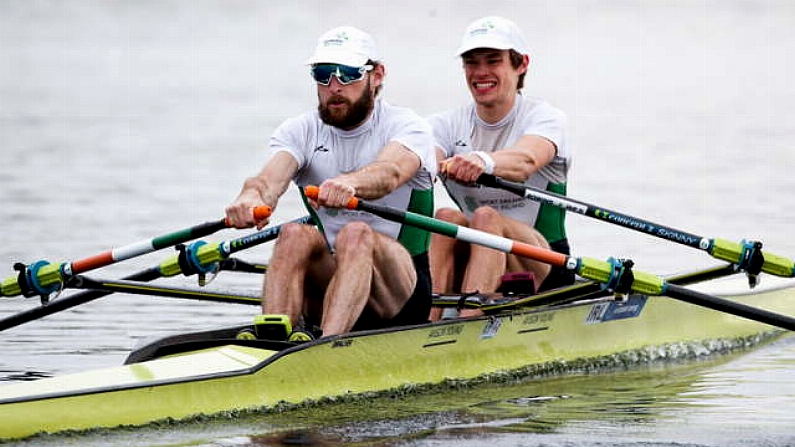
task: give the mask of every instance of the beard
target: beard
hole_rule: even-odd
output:
[[[344,130],[348,130],[354,128],[365,120],[373,108],[375,95],[371,93],[370,84],[370,80],[368,79],[366,88],[360,97],[352,102],[346,98],[336,95],[329,97],[326,104],[319,101],[318,109],[320,118],[324,123]],[[341,102],[345,103],[347,107],[343,108],[330,108],[326,105],[331,102],[337,103]]]

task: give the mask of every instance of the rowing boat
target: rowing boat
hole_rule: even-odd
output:
[[[21,438],[38,433],[144,424],[164,420],[178,420],[202,415],[231,414],[339,397],[425,388],[439,384],[508,375],[534,377],[555,372],[674,359],[759,344],[795,329],[795,261],[762,250],[761,242],[745,241],[739,243],[697,236],[625,215],[620,222],[633,221],[632,228],[660,237],[659,228],[698,239],[692,246],[730,264],[668,278],[633,270],[632,260],[574,257],[488,233],[354,198],[346,206],[469,243],[529,258],[572,271],[584,280],[576,284],[536,295],[502,294],[436,296],[435,305],[480,308],[483,316],[323,337],[305,344],[237,336],[252,330],[250,324],[171,336],[136,348],[122,366],[0,386],[0,438]],[[267,268],[229,258],[230,254],[276,238],[279,226],[223,243],[194,242],[158,266],[115,281],[84,277],[79,273],[158,249],[163,239],[184,241],[194,238],[195,228],[206,234],[228,225],[220,220],[139,243],[73,263],[51,264],[45,261],[15,266],[19,274],[0,282],[0,296],[41,296],[43,306],[0,320],[0,331],[116,292],[259,305],[259,297],[149,285],[144,282],[181,273],[199,275],[201,285],[205,274],[227,269],[263,273]],[[544,195],[543,202],[576,209],[589,216],[619,215],[581,203]],[[51,302],[50,293],[65,288],[89,289]],[[319,192],[314,186],[305,189],[308,197]],[[532,198],[535,192],[515,190]],[[514,188],[498,181],[497,187]]]
[[[143,424],[155,421],[249,410],[255,411],[288,403],[299,403],[331,397],[370,393],[508,373],[541,375],[594,365],[616,365],[687,357],[703,352],[761,343],[785,333],[769,325],[661,296],[632,294],[619,300],[590,281],[529,297],[492,295],[475,304],[487,311],[484,316],[326,337],[304,344],[235,338],[246,325],[172,336],[146,344],[133,351],[122,366],[0,386],[0,439],[25,437],[36,433]],[[733,275],[711,280],[703,279],[723,274],[725,267],[669,278],[670,283],[691,284],[699,291],[782,314],[795,315],[795,279],[766,276],[760,285],[750,290],[744,275]],[[459,297],[439,297],[437,303],[455,302]]]

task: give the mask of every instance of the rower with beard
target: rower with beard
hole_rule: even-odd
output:
[[[348,26],[331,29],[320,37],[315,52],[306,62],[317,85],[318,109],[284,121],[270,139],[270,158],[258,174],[246,180],[238,197],[226,210],[227,217],[236,228],[264,227],[269,219],[254,222],[251,208],[265,205],[275,207],[292,180],[299,186],[306,205],[315,218],[317,226],[285,224],[275,246],[262,295],[262,314],[255,318],[258,336],[272,338],[277,334],[292,341],[305,341],[319,335],[334,335],[350,331],[426,322],[431,303],[428,251],[430,237],[427,232],[382,219],[368,213],[344,208],[352,196],[429,216],[433,213],[433,180],[436,168],[432,131],[426,122],[411,110],[390,105],[379,97],[386,71],[378,56],[373,38],[361,30]],[[303,195],[303,187],[319,184],[319,195],[316,202]]]

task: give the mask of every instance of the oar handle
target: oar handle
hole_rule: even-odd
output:
[[[537,260],[541,262],[561,267],[566,267],[568,256],[551,250],[484,232],[457,225],[427,216],[383,205],[370,202],[353,197],[347,203],[346,208],[365,211],[388,220],[404,223],[411,226],[457,239],[466,242],[481,245],[515,255]],[[319,192],[319,188],[315,186],[307,186],[304,190],[306,196],[313,199],[317,199]]]
[[[318,199],[320,190],[318,186],[311,185],[304,188],[305,195],[309,198],[316,200]],[[360,203],[358,198],[352,197],[348,202],[345,207],[345,208],[349,209],[354,210],[358,209]]]
[[[252,209],[252,214],[255,222],[259,222],[265,219],[270,217],[272,214],[272,207],[268,206],[259,206]],[[228,218],[224,218],[224,222],[227,227],[232,227],[233,225]]]

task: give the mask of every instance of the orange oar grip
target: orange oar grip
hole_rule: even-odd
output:
[[[559,267],[565,267],[568,256],[557,252],[528,244],[515,241],[510,252],[517,255],[535,260],[544,263]]]
[[[271,216],[272,212],[272,207],[268,206],[259,206],[252,209],[252,215],[254,219],[255,223],[259,222]],[[229,218],[225,218],[224,222],[227,227],[232,227],[233,225]]]
[[[319,195],[319,187],[311,185],[304,188],[305,195],[309,198],[314,199],[312,200],[317,200]],[[358,208],[358,198],[352,197],[346,205],[346,208],[354,210]]]
[[[272,208],[269,206],[258,206],[253,209],[253,216],[256,223],[267,218],[271,216],[272,212]]]
[[[314,200],[317,200],[319,195],[319,187],[312,185],[311,185],[304,188],[305,194],[308,197]]]

